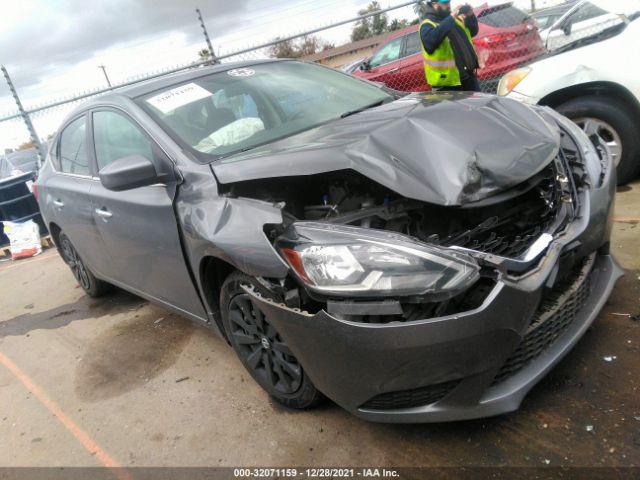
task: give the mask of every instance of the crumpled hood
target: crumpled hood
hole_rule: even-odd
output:
[[[349,169],[356,171],[405,197],[439,205],[459,205],[480,200],[521,183],[543,169],[557,155],[560,139],[558,127],[551,117],[538,109],[526,106],[510,99],[475,93],[449,92],[414,94],[393,102],[227,158],[212,164],[218,181],[225,184],[254,179],[306,175]]]

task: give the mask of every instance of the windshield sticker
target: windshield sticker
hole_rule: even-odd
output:
[[[240,68],[238,69],[234,69],[227,72],[228,75],[236,77],[249,77],[255,75],[255,70],[248,68]]]
[[[197,101],[204,98],[211,96],[212,93],[194,83],[190,83],[164,92],[146,100],[149,104],[155,107],[165,114],[171,112],[180,107]]]

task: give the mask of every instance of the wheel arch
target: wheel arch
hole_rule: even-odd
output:
[[[618,83],[605,81],[595,81],[592,82],[569,86],[551,93],[542,98],[539,102],[540,105],[548,106],[552,108],[556,108],[562,104],[574,99],[587,96],[612,97],[622,101],[633,109],[640,116],[640,102],[628,89]]]
[[[52,240],[57,249],[59,254],[64,258],[60,250],[60,241],[59,243],[60,234],[63,230],[54,222],[50,222],[48,226],[49,232]]]
[[[206,304],[209,309],[213,313],[213,317],[219,330],[228,343],[227,333],[222,322],[219,300],[221,288],[225,280],[232,272],[236,270],[235,266],[221,258],[213,256],[205,256],[200,260],[199,271],[199,277],[200,283]]]

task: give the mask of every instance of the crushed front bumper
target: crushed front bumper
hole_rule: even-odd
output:
[[[499,284],[479,309],[459,315],[399,324],[360,324],[338,320],[323,311],[311,316],[252,294],[269,321],[276,327],[317,387],[342,407],[365,419],[386,422],[433,422],[468,419],[495,415],[516,410],[527,392],[562,358],[581,337],[600,311],[622,271],[609,254],[594,257],[592,269],[581,279],[588,282],[588,292],[582,292],[579,298],[587,300],[567,318],[555,319],[560,323],[568,322],[556,338],[522,368],[501,382],[494,384],[494,379],[524,339],[540,298],[543,285],[531,291]],[[387,408],[367,408],[366,404],[382,394],[424,398],[425,404],[409,408]],[[374,405],[383,406],[379,399]],[[577,291],[583,284],[573,286]]]
[[[551,243],[536,267],[518,277],[507,274],[501,276],[481,306],[473,310],[449,316],[414,321],[379,324],[356,323],[335,318],[324,311],[312,314],[279,304],[248,291],[269,322],[277,329],[316,386],[339,405],[358,416],[372,421],[393,422],[438,422],[491,416],[516,410],[526,394],[576,343],[595,319],[622,273],[621,269],[607,251],[615,189],[615,176],[609,172],[600,186],[582,192],[580,216]],[[564,281],[557,281],[558,270],[568,256],[577,260],[571,274]]]

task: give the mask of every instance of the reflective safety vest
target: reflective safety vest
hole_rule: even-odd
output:
[[[447,36],[433,53],[429,54],[425,49],[421,39],[426,82],[433,87],[457,86],[461,85],[460,74],[456,65],[454,52],[450,40]],[[459,18],[454,17],[455,22],[465,31],[471,45],[473,45],[470,31]],[[436,28],[439,24],[429,19],[425,19],[420,26],[426,23]]]

